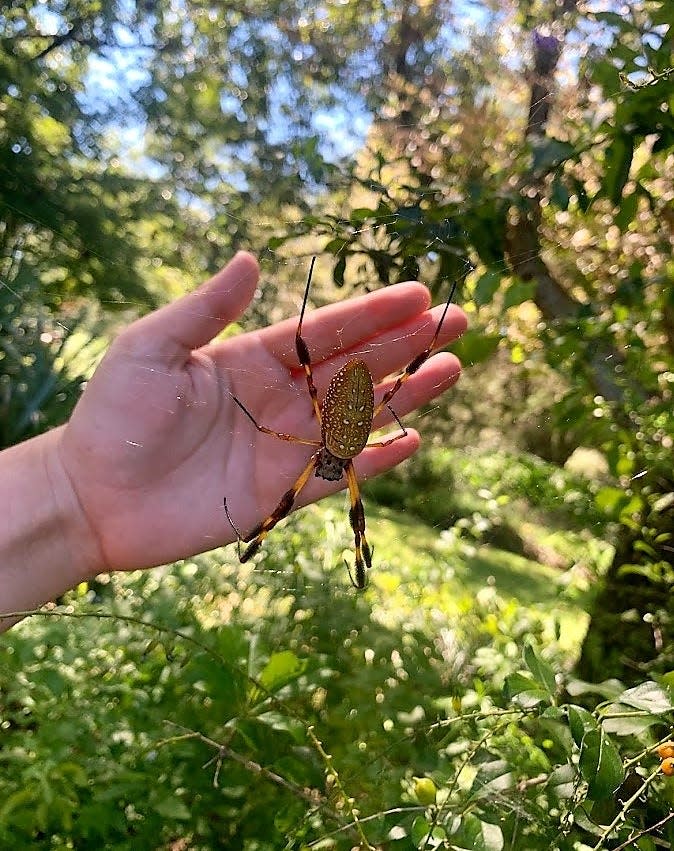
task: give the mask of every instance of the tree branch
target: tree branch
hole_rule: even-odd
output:
[[[66,31],[54,37],[50,44],[33,57],[31,61],[36,61],[44,58],[50,53],[59,47],[65,44],[69,41],[77,41],[78,32],[82,29],[83,21],[80,17],[73,24],[68,27]]]

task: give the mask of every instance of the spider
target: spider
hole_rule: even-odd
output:
[[[314,413],[321,429],[321,441],[307,439],[276,431],[259,424],[251,413],[235,395],[231,397],[258,431],[282,440],[317,447],[315,451],[291,488],[284,493],[275,509],[246,535],[241,534],[230,514],[225,496],[224,510],[237,538],[237,552],[241,563],[248,561],[257,553],[269,532],[290,513],[296,498],[313,474],[328,481],[339,481],[345,474],[350,497],[349,519],[355,538],[355,580],[347,563],[351,583],[360,591],[366,587],[366,571],[372,567],[372,550],[365,537],[365,515],[353,461],[365,447],[384,447],[409,434],[389,403],[403,385],[432,355],[457,285],[453,283],[431,343],[403,369],[375,407],[374,384],[370,371],[362,359],[353,358],[337,371],[330,381],[322,403],[318,401],[308,346],[302,336],[302,327],[316,258],[313,257],[309,270],[295,340],[298,361],[304,370]],[[400,434],[368,444],[374,420],[386,406],[402,430]],[[242,550],[242,543],[248,545]]]

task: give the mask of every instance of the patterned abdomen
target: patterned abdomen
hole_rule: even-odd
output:
[[[329,385],[321,408],[322,422],[322,436],[325,447],[334,456],[341,459],[351,459],[359,454],[367,442],[371,430],[374,405],[374,391],[372,379],[368,369],[363,361],[356,359],[350,361],[335,374]]]

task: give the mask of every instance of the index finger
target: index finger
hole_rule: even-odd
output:
[[[306,313],[303,322],[302,337],[310,347],[312,364],[317,365],[333,356],[338,352],[355,347],[388,330],[402,324],[425,311],[430,306],[430,294],[425,286],[417,282],[405,282],[317,309]],[[268,351],[289,369],[297,368],[297,355],[295,347],[295,337],[299,315],[259,331],[260,340]]]

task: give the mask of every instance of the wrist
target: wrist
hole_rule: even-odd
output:
[[[51,497],[53,516],[58,519],[60,533],[59,538],[65,553],[71,564],[72,582],[67,588],[73,587],[78,583],[91,580],[99,573],[109,570],[104,558],[96,533],[89,520],[74,483],[63,461],[62,440],[65,427],[58,427],[43,435],[44,443],[42,447],[45,473]]]
[[[29,610],[54,598],[105,569],[98,544],[59,454],[59,446],[63,429],[59,428],[0,452],[0,514],[6,521],[0,528],[0,612]],[[10,625],[0,621],[0,627]]]

